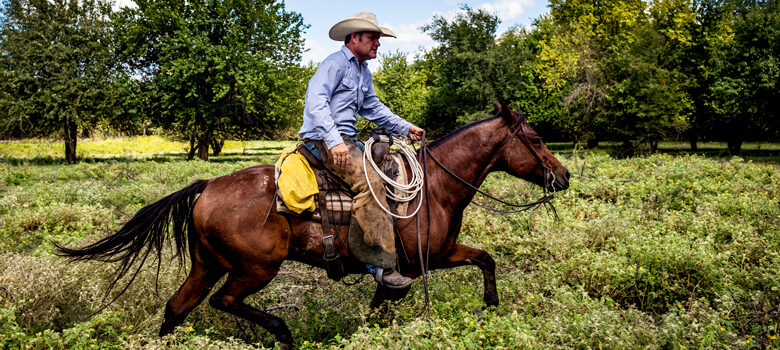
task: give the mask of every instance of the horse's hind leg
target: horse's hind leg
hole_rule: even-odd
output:
[[[232,314],[258,324],[265,328],[273,334],[281,349],[291,349],[292,341],[292,335],[284,321],[280,318],[248,305],[244,303],[244,299],[248,296],[255,293],[267,285],[278,272],[278,268],[267,268],[259,271],[255,271],[251,274],[245,274],[237,275],[235,271],[230,273],[226,282],[209,300],[210,305],[215,308]]]
[[[172,332],[176,326],[180,325],[189,313],[206,297],[213,286],[225,273],[221,267],[214,266],[210,269],[202,262],[193,257],[192,267],[188,276],[184,283],[174,295],[166,304],[164,319],[159,335],[163,336]]]
[[[489,254],[482,250],[473,248],[460,244],[456,244],[454,249],[437,268],[447,268],[468,265],[475,265],[482,269],[484,281],[484,292],[483,299],[488,306],[497,306],[499,303],[498,292],[497,294],[495,275],[495,262]]]

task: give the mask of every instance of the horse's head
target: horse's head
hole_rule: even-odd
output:
[[[511,109],[507,104],[498,104],[499,114],[504,122],[506,136],[499,152],[499,168],[515,176],[532,182],[552,192],[568,189],[570,173],[550,151],[536,132],[526,121],[524,115]]]

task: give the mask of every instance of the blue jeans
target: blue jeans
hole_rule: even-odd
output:
[[[324,159],[320,153],[314,142],[318,141],[313,141],[304,142],[304,146],[321,162],[325,163]],[[361,152],[365,152],[365,147],[362,141],[360,141],[357,137],[353,136],[349,138],[351,138],[357,145]]]

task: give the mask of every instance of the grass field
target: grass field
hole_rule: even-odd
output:
[[[500,306],[477,316],[473,311],[482,307],[482,274],[473,266],[433,272],[431,277],[432,311],[429,319],[414,317],[423,305],[422,283],[417,281],[406,298],[389,306],[385,315],[367,309],[375,282],[355,275],[353,287],[327,280],[324,271],[288,262],[270,286],[249,299],[254,306],[270,309],[288,322],[299,349],[451,348],[458,349],[577,348],[778,348],[780,327],[780,182],[776,145],[766,145],[742,158],[725,156],[716,147],[702,147],[711,158],[660,147],[671,153],[616,160],[601,152],[573,151],[559,144],[550,145],[574,175],[571,188],[555,198],[558,222],[543,209],[512,216],[495,215],[473,206],[467,210],[459,241],[489,251],[496,261]],[[81,164],[61,166],[60,144],[21,142],[0,143],[0,348],[25,349],[63,348],[240,349],[276,346],[267,331],[201,304],[172,336],[156,338],[165,301],[176,291],[188,270],[173,263],[161,265],[159,285],[155,286],[156,265],[144,269],[125,295],[98,315],[87,317],[105,304],[104,293],[112,279],[114,264],[68,263],[52,254],[51,240],[79,246],[115,231],[139,209],[198,179],[221,175],[258,163],[270,163],[286,143],[263,141],[226,143],[223,155],[208,162],[182,160],[186,145],[157,138],[140,138],[79,143]],[[482,187],[496,196],[520,202],[539,197],[540,189],[501,173],[492,174]]]

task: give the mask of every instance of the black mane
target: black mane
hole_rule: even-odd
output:
[[[499,116],[493,116],[480,120],[471,122],[460,127],[449,133],[441,138],[436,140],[429,145],[429,148],[435,148],[440,144],[445,142],[455,137],[464,131],[478,124],[489,121],[499,118]]]

